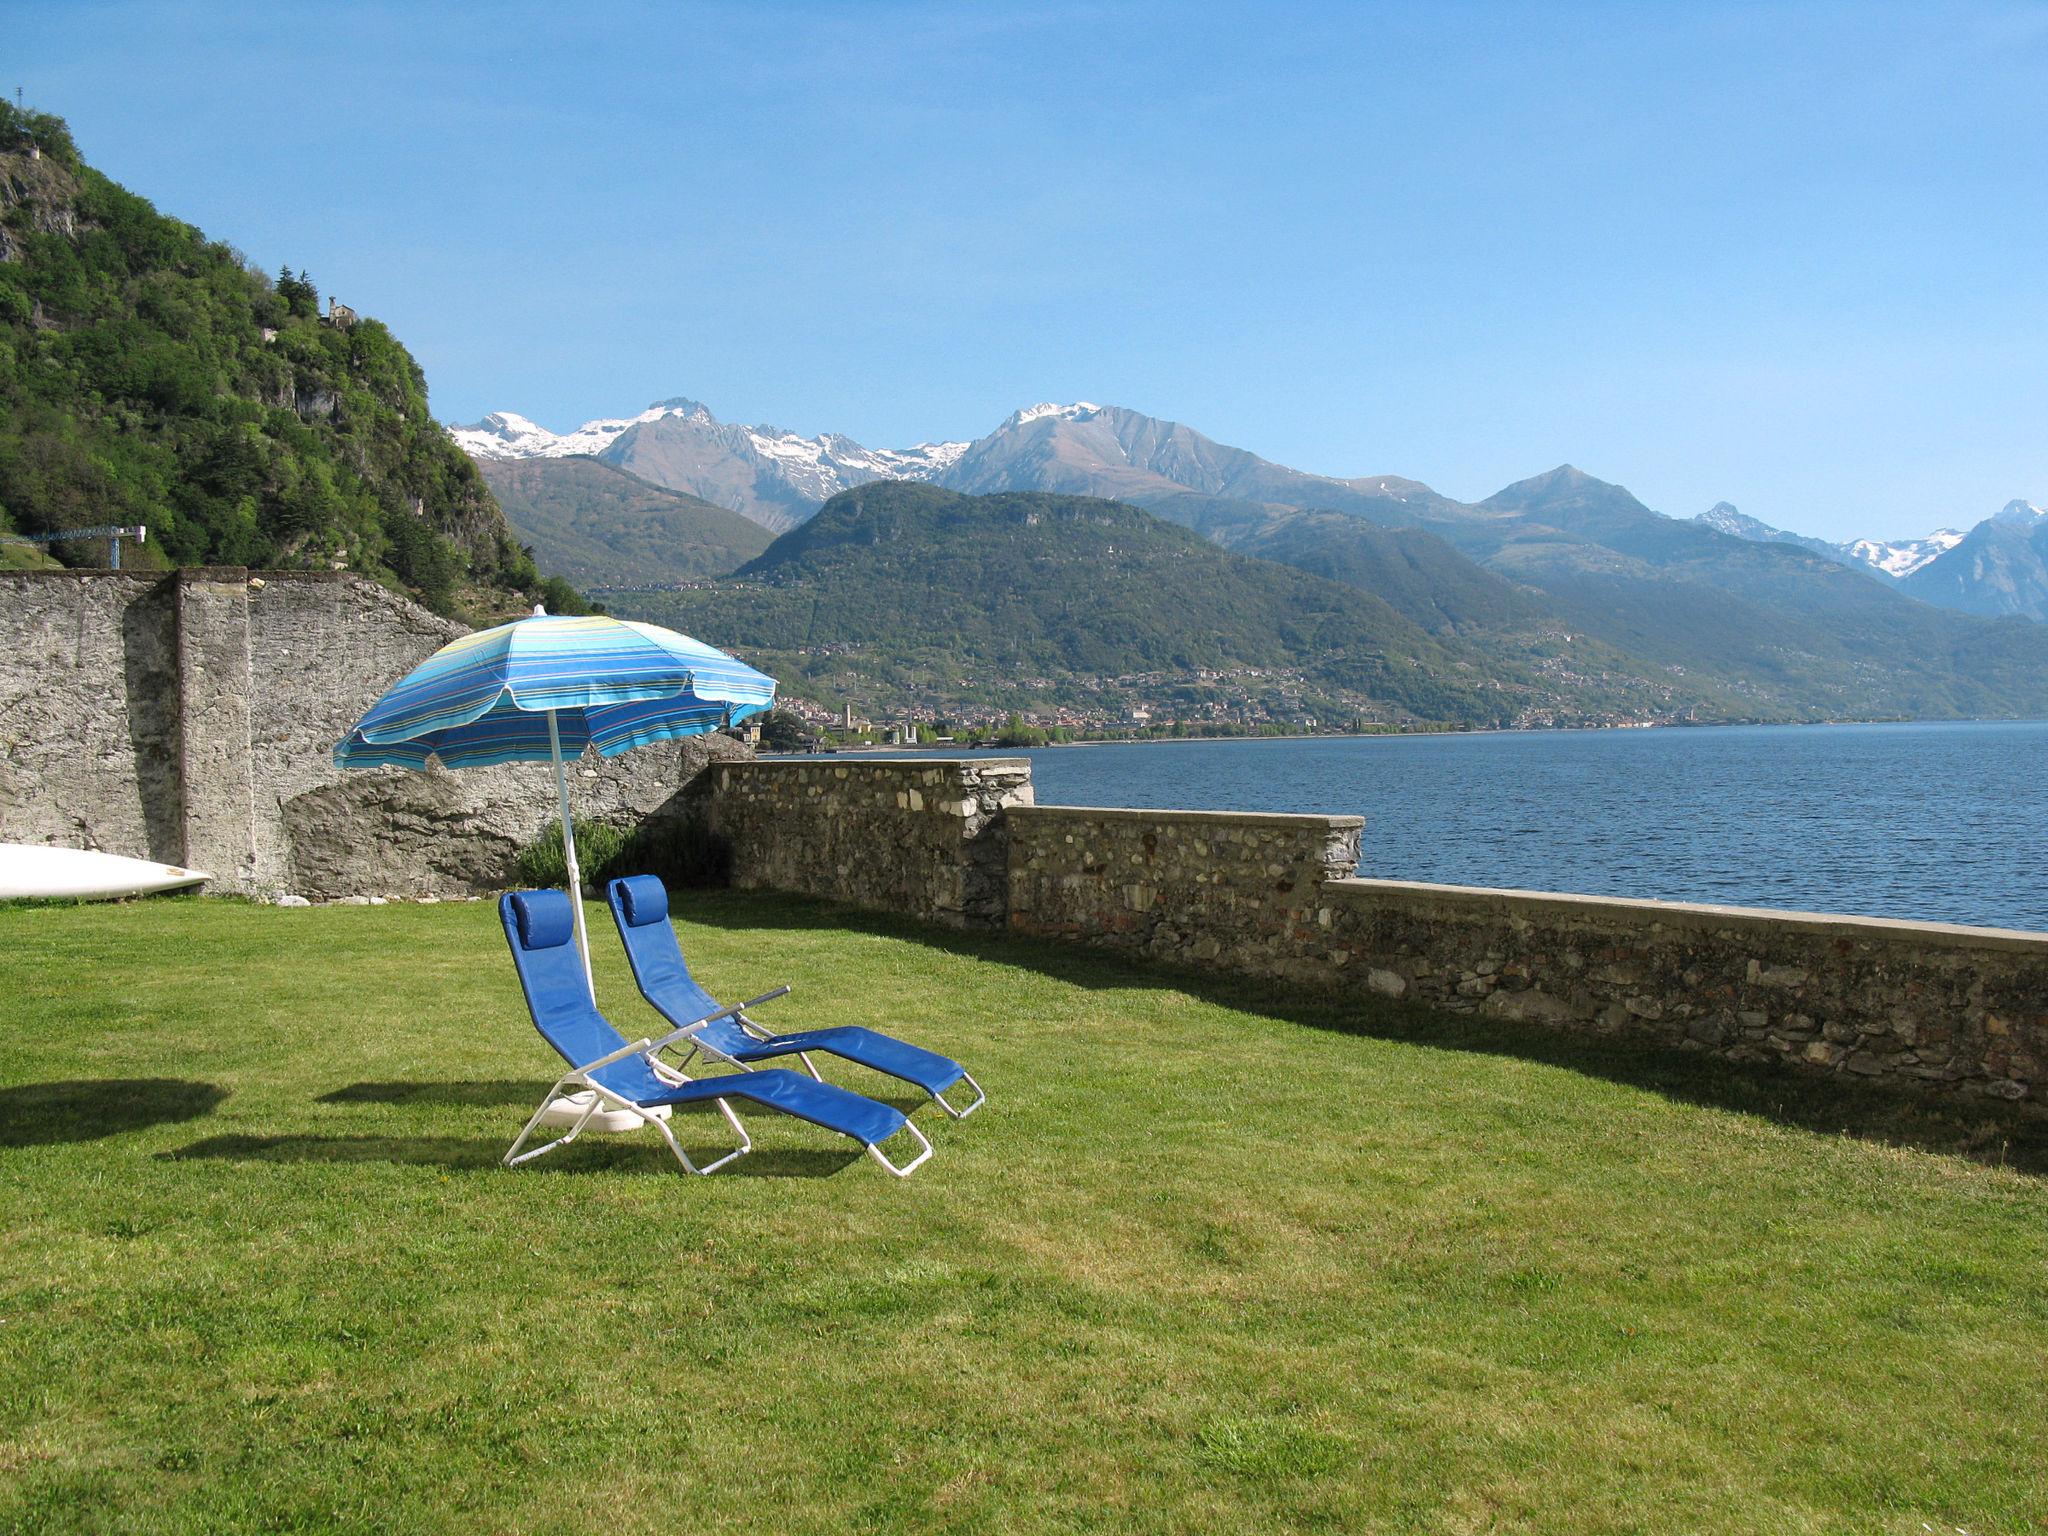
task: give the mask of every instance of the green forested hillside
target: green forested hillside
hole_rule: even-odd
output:
[[[2048,709],[2048,625],[1973,617],[1917,602],[1847,566],[1792,543],[1754,542],[1653,512],[1622,488],[1563,465],[1469,508],[1402,482],[1367,515],[1297,509],[1190,494],[1154,500],[1153,509],[1241,552],[1276,560],[1378,594],[1430,632],[1491,640],[1535,625],[1569,631],[1578,647],[1603,643],[1627,668],[1682,680],[1714,704],[1709,719],[2036,717]]]
[[[1432,533],[1418,527],[1389,527],[1347,512],[1304,510],[1190,494],[1147,503],[1156,515],[1191,528],[1227,548],[1311,572],[1376,595],[1431,633],[1472,633],[1539,624],[1548,614],[1534,594],[1488,571]]]
[[[442,609],[489,609],[539,584],[533,564],[511,539],[492,494],[429,414],[424,376],[405,348],[376,320],[328,324],[306,275],[267,278],[233,249],[156,210],[84,163],[61,120],[0,104],[0,525],[22,533],[120,522],[149,525],[144,561],[350,568],[401,585]],[[59,546],[59,557],[97,560],[104,545]]]
[[[762,526],[737,513],[686,494],[659,487],[594,458],[574,457],[478,461],[478,469],[497,497],[516,536],[531,549],[540,568],[585,587],[649,587],[730,573],[765,550],[773,537]]]
[[[1541,632],[1474,643],[1461,636],[1433,636],[1380,598],[1286,566],[1234,554],[1137,508],[1091,498],[1025,493],[973,497],[921,485],[885,481],[843,493],[730,579],[675,591],[608,593],[615,612],[675,625],[769,668],[792,693],[850,698],[865,708],[1028,708],[1035,704],[1114,713],[1142,701],[1193,718],[1319,718],[1502,724],[1679,714],[1698,705],[1697,696],[1610,667],[1611,656]]]

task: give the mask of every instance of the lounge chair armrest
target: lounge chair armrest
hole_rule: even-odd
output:
[[[769,1040],[774,1038],[776,1032],[757,1023],[747,1016],[746,1010],[789,994],[792,988],[786,984],[739,1006],[733,1015],[742,1029],[758,1040]]]
[[[638,1042],[622,1046],[602,1057],[577,1067],[571,1076],[582,1076],[603,1067],[648,1051],[652,1045],[652,1040],[643,1038]]]
[[[726,1017],[743,1017],[743,1010],[787,994],[791,989],[785,986],[743,1003],[719,1009],[681,1025],[650,1045],[651,1050],[658,1052],[692,1037],[706,1025]]]

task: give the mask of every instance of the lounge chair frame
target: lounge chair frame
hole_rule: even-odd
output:
[[[658,1130],[672,1154],[688,1173],[711,1175],[752,1150],[751,1138],[725,1097],[713,1100],[740,1140],[740,1146],[700,1168],[681,1147],[666,1118],[608,1088],[592,1076],[598,1070],[637,1055],[644,1056],[651,1071],[664,1082],[680,1085],[694,1080],[659,1057],[659,1053],[687,1042],[707,1025],[722,1018],[741,1016],[743,1010],[777,998],[791,990],[784,986],[742,1004],[716,1010],[656,1038],[642,1038],[558,1077],[504,1156],[503,1167],[517,1167],[575,1140],[601,1105],[623,1111]],[[528,1151],[521,1150],[553,1103],[566,1092],[590,1091],[590,1101],[565,1133]],[[926,1136],[906,1118],[902,1127],[922,1148],[915,1157],[899,1167],[873,1143],[863,1143],[864,1150],[880,1167],[897,1178],[906,1177],[930,1157],[934,1149]],[[731,1060],[702,1042],[694,1042],[710,1060]],[[753,1069],[735,1061],[731,1063],[746,1071]],[[822,1082],[813,1068],[811,1076]]]
[[[752,1150],[751,1138],[724,1098],[713,1101],[740,1139],[739,1147],[700,1169],[682,1148],[666,1120],[594,1079],[592,1073],[638,1054],[646,1057],[650,1068],[661,1081],[679,1084],[692,1080],[658,1059],[657,1052],[671,1047],[714,1020],[739,1011],[735,1007],[693,1021],[656,1040],[649,1037],[620,1047],[604,1056],[565,1073],[552,1085],[501,1161],[506,1168],[517,1167],[575,1140],[601,1105],[630,1114],[658,1130],[676,1159],[690,1173],[708,1175]],[[565,1134],[523,1153],[520,1149],[540,1124],[545,1113],[566,1092],[590,1091],[589,1103]]]
[[[751,1037],[766,1043],[778,1038],[777,1033],[751,1019],[744,1010],[789,993],[793,987],[785,985],[755,1000],[707,1017],[702,1023],[708,1023],[729,1015]],[[934,1103],[954,1120],[963,1120],[988,1101],[986,1093],[970,1073],[961,1067],[962,1080],[975,1092],[975,1099],[964,1108],[957,1109],[940,1093],[922,1089]],[[702,1040],[689,1040],[691,1050],[678,1065],[686,1067],[694,1055],[701,1053],[709,1060],[743,1071],[754,1071],[756,1066],[730,1056]],[[822,1083],[826,1082],[812,1060],[809,1050],[794,1053],[813,1080]]]

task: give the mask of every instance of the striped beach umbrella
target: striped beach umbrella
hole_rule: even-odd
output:
[[[458,638],[434,653],[386,691],[334,748],[333,761],[341,769],[388,766],[423,769],[431,756],[450,769],[514,762],[554,762],[571,898],[586,974],[589,961],[565,765],[591,744],[606,758],[638,746],[705,733],[768,709],[774,700],[775,680],[709,645],[665,628],[602,616],[556,617],[536,608],[535,616]]]

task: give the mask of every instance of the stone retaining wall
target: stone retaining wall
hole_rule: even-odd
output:
[[[1238,973],[1308,981],[1321,980],[1329,963],[1314,950],[1326,881],[1349,875],[1358,860],[1362,818],[1034,806],[1009,813],[1009,925],[1019,933],[1071,938],[1156,959]]]
[[[960,925],[1005,926],[1020,934],[1075,941],[1182,968],[1259,977],[1339,996],[1392,998],[1549,1030],[1616,1036],[1915,1087],[2039,1104],[2048,1094],[2048,936],[1933,924],[1351,878],[1363,825],[1359,818],[1033,806],[1026,762],[761,762],[724,769],[711,801],[713,821],[735,833],[737,883],[824,896]],[[1003,871],[1000,898],[988,882]]]
[[[717,765],[708,803],[709,830],[729,846],[733,883],[741,888],[791,891],[961,927],[1003,925],[1007,900],[1007,831],[1003,813],[1031,803],[1030,765],[1024,758],[757,762]]]
[[[256,896],[451,895],[497,890],[512,881],[515,855],[556,813],[551,771],[545,764],[423,774],[389,770],[339,773],[329,759],[332,744],[391,682],[465,628],[354,575],[215,568],[169,572],[44,570],[0,573],[0,841],[91,848],[211,871],[217,888]],[[571,781],[576,814],[636,823],[671,800],[687,773],[686,749],[672,744],[579,763]]]
[[[176,587],[153,573],[0,572],[0,841],[96,847],[175,865],[186,859],[180,765]]]
[[[1855,917],[1354,879],[1325,886],[1326,962],[1352,986],[1449,1010],[1582,1032],[1631,1035],[1747,1061],[1781,1059],[1860,1077],[1889,1079],[2039,1103],[2048,1084],[2048,935]]]
[[[1011,814],[1011,927],[1020,933],[1071,938],[1182,966],[1244,974],[1581,1033],[1631,1036],[1747,1061],[1782,1059],[1820,1070],[2038,1103],[2048,1085],[2048,935],[1862,918],[1350,878],[1362,825],[1356,818],[1043,808]]]

